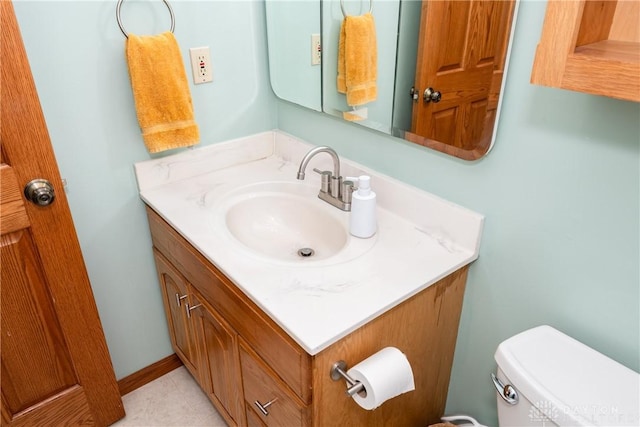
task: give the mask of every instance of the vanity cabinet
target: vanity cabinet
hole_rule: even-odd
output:
[[[270,426],[305,427],[311,425],[310,419],[311,413],[310,406],[305,404],[299,397],[290,391],[286,383],[280,380],[278,376],[251,348],[247,343],[240,341],[240,351],[247,420],[249,426]]]
[[[196,358],[196,341],[193,324],[187,316],[188,305],[189,303],[188,285],[180,273],[155,249],[154,254],[155,262],[161,288],[162,295],[172,346],[179,357],[185,366],[195,378],[199,380],[198,365]]]
[[[200,384],[211,401],[219,408],[224,408],[224,416],[231,425],[243,425],[243,413],[242,394],[240,380],[240,369],[238,355],[237,334],[231,327],[214,309],[209,306],[203,297],[198,295],[197,291],[192,290],[192,312],[191,317],[194,323],[199,349],[198,355],[200,360]]]
[[[237,345],[237,334],[205,300],[183,276],[158,250],[154,248],[154,255],[173,349],[186,367],[227,422],[231,425],[243,425],[243,406],[241,401],[240,378]]]
[[[531,83],[633,101],[640,101],[640,0],[550,0],[548,3],[540,41],[536,52],[531,79]]]
[[[229,425],[305,427],[347,425],[359,426],[424,425],[438,422],[444,411],[468,267],[463,267],[370,321],[316,354],[310,355],[233,283],[151,208],[146,208],[166,305],[176,304],[174,291],[182,295],[186,284],[189,317],[184,317],[167,308],[167,318],[174,348],[189,369]],[[346,395],[345,381],[333,381],[330,377],[331,366],[337,361],[344,360],[352,366],[387,346],[397,347],[405,353],[413,369],[416,389],[386,402],[376,410],[365,411]],[[195,340],[196,356],[186,351],[190,339]],[[174,316],[185,323],[185,330],[176,327]],[[338,317],[341,313],[327,313]]]

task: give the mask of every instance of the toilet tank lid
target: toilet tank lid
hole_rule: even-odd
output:
[[[517,390],[542,412],[553,420],[557,418],[568,420],[574,425],[619,426],[640,426],[640,374],[624,366],[589,347],[551,327],[544,325],[525,331],[506,340],[499,345],[495,355],[496,362],[511,384]]]

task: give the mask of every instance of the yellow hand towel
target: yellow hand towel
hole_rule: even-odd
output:
[[[126,54],[136,111],[144,142],[149,152],[154,153],[170,149],[194,145],[199,142],[199,130],[194,118],[191,96],[179,47],[175,38],[171,31],[153,36],[137,36],[129,33],[126,44]]]
[[[376,100],[377,96],[377,49],[375,23],[372,13],[367,13],[359,16],[347,16],[343,21],[340,34],[338,50],[338,66],[337,87],[339,92],[346,94],[348,106],[358,106]]]

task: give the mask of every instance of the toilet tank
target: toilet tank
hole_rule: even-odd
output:
[[[498,395],[498,414],[500,426],[549,426],[550,422],[558,426],[640,426],[640,375],[585,345],[549,326],[540,326],[521,333],[508,339],[500,344],[495,354],[498,369],[497,376],[503,383],[512,385],[517,391],[519,402],[511,406]]]

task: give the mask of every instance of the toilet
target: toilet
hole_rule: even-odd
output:
[[[618,363],[574,339],[549,326],[539,326],[516,335],[501,343],[494,356],[498,367],[496,375],[491,375],[496,389],[499,425],[503,427],[556,426],[562,427],[575,426],[640,426],[640,374]],[[459,425],[480,426],[477,422],[469,417],[452,416],[441,419]],[[460,425],[457,421],[467,419],[471,422]]]

